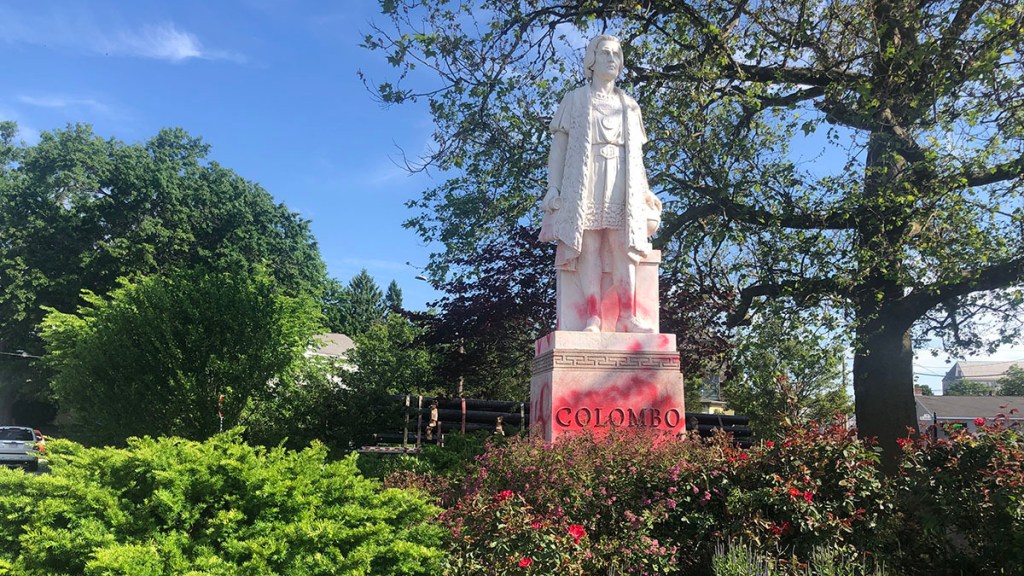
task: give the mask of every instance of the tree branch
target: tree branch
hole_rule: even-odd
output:
[[[803,213],[795,211],[777,212],[745,204],[727,196],[725,190],[709,186],[694,186],[677,177],[667,177],[677,186],[692,189],[708,200],[707,204],[690,208],[679,217],[687,216],[691,221],[717,213],[727,217],[744,223],[761,226],[772,224],[787,228],[809,230],[841,230],[853,228],[855,224],[853,215],[845,211],[818,213],[813,212]],[[680,228],[689,222],[680,220],[678,224]]]
[[[743,288],[739,294],[739,301],[736,308],[728,317],[726,322],[728,327],[734,327],[742,324],[747,321],[747,315],[755,298],[768,297],[791,296],[798,299],[809,297],[821,298],[839,291],[839,284],[833,278],[802,278],[771,283],[757,284]]]
[[[1012,285],[1024,281],[1024,255],[975,271],[966,270],[958,281],[937,285],[931,285],[923,291],[910,293],[897,306],[913,317],[919,317],[936,306],[945,301],[975,292],[991,290]]]
[[[986,185],[996,183],[1021,177],[1024,173],[1024,154],[1015,159],[1002,164],[997,165],[985,170],[974,171],[963,175],[968,186],[973,187]]]

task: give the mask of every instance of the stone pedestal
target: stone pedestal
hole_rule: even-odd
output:
[[[685,431],[685,410],[683,381],[674,334],[597,333],[568,331],[555,331],[537,341],[531,379],[531,433],[540,435],[549,442],[563,434],[575,431],[590,430],[598,434],[616,427],[640,427],[658,429],[674,436]]]

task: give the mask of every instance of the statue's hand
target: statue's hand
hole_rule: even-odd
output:
[[[561,208],[561,200],[557,189],[551,186],[548,190],[544,198],[541,203],[541,209],[545,212],[553,212]]]

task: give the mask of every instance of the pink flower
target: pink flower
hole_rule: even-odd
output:
[[[574,543],[578,544],[581,539],[586,536],[586,532],[583,526],[577,524],[573,524],[568,527],[568,532],[574,539]]]
[[[495,495],[495,501],[499,503],[503,502],[513,497],[514,493],[510,490],[505,490]]]
[[[533,561],[533,559],[529,557],[523,557],[518,563],[518,567],[523,568],[527,568],[532,565]]]
[[[974,419],[974,422],[975,426],[984,426],[985,424],[985,419],[980,417]]]
[[[813,493],[809,491],[805,491],[803,494],[803,498],[804,498],[806,502],[811,503],[813,498]]]

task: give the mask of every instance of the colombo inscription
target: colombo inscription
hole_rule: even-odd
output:
[[[555,423],[562,427],[568,427],[572,426],[601,428],[608,427],[659,427],[676,428],[681,424],[683,415],[675,408],[663,411],[657,408],[645,408],[637,410],[630,408],[603,408],[599,407],[591,408],[583,407],[579,408],[563,407],[556,410],[554,415]]]

